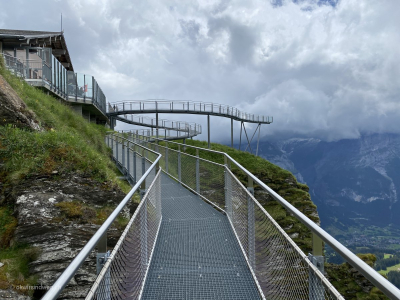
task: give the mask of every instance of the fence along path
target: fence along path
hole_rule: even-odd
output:
[[[316,300],[343,298],[314,264],[313,257],[308,258],[278,225],[232,172],[228,163],[221,165],[180,151],[179,146],[176,150],[125,134],[107,136],[107,143],[112,149],[117,165],[134,187],[117,208],[59,278],[43,299],[55,299],[74,275],[95,245],[140,185],[141,201],[125,230],[110,255],[102,256],[106,261],[86,298],[99,300],[122,299],[300,299]],[[392,299],[400,299],[397,295],[400,291],[385,280],[387,288],[384,292]],[[258,184],[263,185],[254,175],[248,173]],[[293,214],[300,213],[287,205]]]
[[[162,219],[154,252],[142,294],[140,299],[261,299],[255,282],[227,218],[222,212],[203,200],[199,196],[194,194],[164,172],[160,177],[161,187],[161,209]],[[155,156],[150,157],[150,151],[143,162],[141,155],[135,155],[133,159],[126,159],[129,155],[119,142],[112,143],[114,156],[124,165],[129,163],[129,170],[134,170],[134,174],[142,174],[143,170],[147,170]],[[169,156],[169,163],[164,160],[162,165],[169,164],[169,170],[178,176],[178,154],[171,152]],[[155,172],[151,172],[146,179],[146,186],[150,186],[155,176]],[[215,168],[221,170],[224,166],[210,162],[208,168]],[[183,174],[189,180],[195,178],[195,173],[189,174],[187,169]],[[181,157],[184,162],[188,161],[186,157]]]
[[[160,166],[164,173],[149,174],[146,179],[146,191],[142,190],[143,198],[140,205],[104,266],[86,299],[273,299],[343,299],[323,275],[265,211],[226,166],[142,140],[134,140],[134,135],[129,136],[125,133],[109,138],[108,143],[120,168],[129,177],[138,177],[134,173],[145,172],[155,158],[160,155]]]

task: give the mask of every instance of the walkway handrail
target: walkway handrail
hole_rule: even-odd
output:
[[[108,111],[108,116],[114,116],[122,114],[135,113],[155,113],[159,112],[164,113],[185,113],[192,114],[215,115],[226,117],[239,121],[251,123],[269,124],[273,122],[273,116],[262,116],[243,112],[236,108],[228,105],[186,100],[165,100],[149,99],[147,100],[132,100],[120,101],[112,104],[116,106],[116,111]]]
[[[195,131],[200,135],[202,131],[201,125],[194,122],[189,122],[172,120],[164,119],[158,119],[158,126],[156,118],[146,117],[140,115],[136,115],[130,114],[130,118],[126,116],[122,116],[116,117],[122,119],[121,121],[129,123],[136,125],[154,128],[175,130],[176,131],[186,131],[190,130]],[[116,111],[110,103],[108,103],[108,113]]]
[[[369,280],[387,296],[392,299],[400,299],[400,290],[353,253],[328,233],[312,221],[282,197],[274,191],[230,156],[227,153],[179,143],[175,142],[167,142],[169,143],[181,145],[183,147],[191,148],[214,153],[222,155],[247,175],[277,201],[282,205],[302,223],[315,234],[336,251],[351,265]]]
[[[162,155],[158,153],[144,147],[140,145],[136,145],[158,155],[156,159],[149,168],[144,174],[136,183],[130,191],[124,198],[117,207],[106,220],[93,236],[82,249],[72,262],[68,266],[49,290],[44,296],[41,300],[49,300],[56,299],[61,292],[65,287],[88,256],[103,236],[107,231],[111,225],[125,206],[131,199],[133,195],[140,187],[150,173],[157,166]],[[117,137],[120,139],[125,139],[121,137]],[[132,141],[128,142],[132,143]]]
[[[159,128],[159,137],[162,137],[162,140],[166,141],[188,139],[197,136],[197,132],[189,131],[190,132],[178,131],[167,129]],[[133,133],[139,136],[145,136],[151,139],[151,138],[154,134],[151,129],[131,129],[129,130],[119,130],[119,132],[124,133]],[[177,134],[172,136],[171,131],[175,133]]]

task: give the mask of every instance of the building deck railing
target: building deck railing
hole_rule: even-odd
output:
[[[106,98],[102,90],[93,76],[73,72],[66,69],[51,53],[51,49],[47,48],[35,49],[37,54],[35,59],[19,59],[6,52],[3,53],[4,60],[7,68],[17,76],[23,78],[32,85],[44,87],[57,95],[66,101],[87,104],[93,104],[105,117],[107,108],[106,105]]]

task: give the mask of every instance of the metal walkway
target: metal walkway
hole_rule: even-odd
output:
[[[133,117],[132,115],[152,113],[156,113],[156,122],[149,125],[158,129],[162,126],[158,121],[158,113],[165,113],[188,114],[207,115],[208,148],[210,148],[210,116],[212,115],[231,119],[231,147],[233,147],[233,120],[241,122],[239,149],[240,150],[243,129],[247,142],[246,152],[248,147],[252,153],[251,143],[258,130],[257,149],[255,154],[258,155],[258,146],[260,138],[260,132],[261,124],[271,124],[273,121],[273,117],[246,113],[232,106],[211,103],[187,101],[163,100],[148,100],[142,101],[126,101],[113,103],[113,106],[109,105],[107,115],[110,119],[111,123],[111,129],[114,129],[114,119],[131,124],[138,124],[136,119],[141,117],[137,116]],[[252,136],[247,133],[245,123],[255,123],[257,126]],[[126,116],[131,114],[131,120]],[[155,137],[159,138],[158,131]],[[140,123],[144,124],[141,120]],[[123,119],[121,116],[125,116]]]
[[[62,274],[42,299],[55,300],[93,250],[97,246],[96,260],[99,274],[86,296],[86,300],[170,299],[264,299],[273,300],[290,299],[315,300],[345,300],[323,274],[322,239],[331,246],[391,299],[400,299],[400,291],[324,231],[237,162],[225,153],[175,143],[155,144],[125,133],[107,135],[106,143],[113,151],[113,157],[125,178],[133,185],[132,189]],[[313,253],[306,256],[302,251],[253,196],[254,182],[258,185],[313,232]],[[141,201],[112,251],[102,251],[102,246],[106,244],[107,231],[136,192],[140,192]],[[219,164],[200,157],[200,151],[224,156],[225,165]],[[247,176],[247,187],[236,177],[231,168]],[[186,147],[195,148],[196,157],[180,150]]]
[[[227,217],[174,180],[163,173],[162,180],[162,211],[163,219],[150,268],[146,282],[142,299],[260,299],[256,285],[230,225]]]

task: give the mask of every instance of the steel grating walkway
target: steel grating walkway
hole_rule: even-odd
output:
[[[162,212],[163,218],[158,238],[145,285],[142,299],[260,299],[256,285],[226,216],[205,202],[165,174],[162,175]]]

